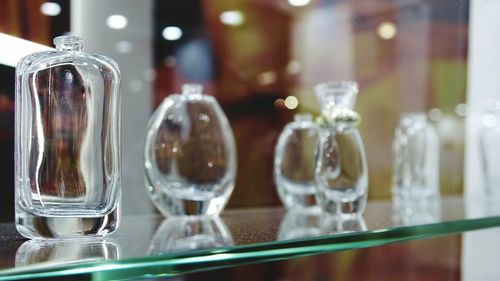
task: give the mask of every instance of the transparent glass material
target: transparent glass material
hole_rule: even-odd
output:
[[[317,205],[315,179],[315,170],[316,158],[319,135],[319,128],[317,124],[313,122],[311,114],[295,114],[293,122],[287,124],[278,139],[275,150],[274,161],[274,177],[278,193],[283,204],[288,208],[299,208]]]
[[[435,192],[436,193],[423,196],[416,196],[412,198],[409,198],[401,196],[393,196],[392,202],[393,208],[393,220],[396,225],[411,225],[426,224],[438,222],[441,220],[441,202],[439,193]]]
[[[331,215],[319,212],[301,212],[297,209],[287,211],[285,208],[249,208],[224,211],[219,218],[212,220],[199,219],[193,216],[187,221],[168,218],[165,222],[160,215],[124,216],[122,225],[113,236],[112,244],[102,247],[88,245],[87,240],[77,239],[69,241],[83,244],[62,244],[46,247],[30,243],[26,247],[16,233],[14,224],[0,224],[0,248],[3,254],[3,261],[0,265],[0,280],[14,280],[71,276],[92,280],[126,280],[180,275],[193,272],[301,257],[351,249],[363,248],[410,240],[419,239],[499,226],[500,222],[500,212],[486,218],[482,214],[472,215],[465,210],[470,207],[462,197],[445,197],[440,199],[441,214],[435,221],[418,225],[403,225],[394,221],[395,211],[390,200],[370,200],[362,217],[358,215],[341,216]],[[111,260],[113,254],[98,260],[100,249],[114,251],[115,245],[118,250],[117,260]],[[94,253],[87,261],[83,261],[84,252]],[[70,253],[62,253],[65,249],[81,249]],[[16,255],[19,260],[29,259],[29,262],[15,262]],[[22,252],[29,252],[33,258],[26,257]],[[50,259],[59,261],[56,263],[45,263]],[[206,237],[206,242],[198,237]]]
[[[145,167],[147,188],[156,207],[165,215],[211,215],[218,214],[225,206],[233,190],[236,173],[236,154],[234,138],[229,122],[216,100],[211,96],[202,94],[202,85],[192,84],[187,84],[182,87],[182,95],[175,94],[166,98],[152,116],[149,122],[145,146]]]
[[[356,125],[359,124],[359,116],[353,110],[358,89],[356,83],[351,81],[342,81],[338,82],[330,82],[317,85],[315,89],[319,104],[320,104],[323,122],[320,133],[318,153],[315,176],[318,193],[317,194],[319,202],[323,210],[331,214],[351,214],[362,213],[366,206],[368,183],[368,172],[363,143]]]
[[[16,69],[15,173],[16,197],[16,222],[18,231],[24,236],[30,238],[63,238],[103,236],[114,231],[118,225],[118,205],[121,185],[120,180],[121,166],[120,159],[120,96],[119,92],[120,74],[117,64],[108,57],[83,52],[84,42],[81,37],[63,36],[54,40],[57,50],[32,54],[22,59]]]
[[[177,252],[231,246],[234,244],[230,233],[223,221],[217,216],[175,216],[165,219],[156,232],[151,241],[149,248],[149,253],[157,255],[172,252]]]
[[[359,214],[343,215],[343,216],[327,214],[323,215],[321,227],[321,232],[324,234],[335,234],[350,233],[366,231],[367,227],[362,215],[358,213]]]
[[[120,258],[120,250],[118,246],[112,242],[101,239],[90,239],[86,240],[66,240],[62,241],[44,240],[31,240],[23,243],[16,253],[15,262],[16,267],[23,267],[31,265],[44,265],[48,266],[65,265],[65,266],[92,262],[114,260]]]
[[[482,124],[479,135],[479,139],[482,165],[484,184],[484,189],[486,194],[486,198],[492,198],[492,205],[498,205],[497,199],[500,195],[500,109],[496,107],[495,109],[490,110],[483,115],[481,120]],[[498,100],[495,104],[499,104]]]
[[[278,240],[284,240],[301,238],[314,237],[321,235],[321,224],[323,215],[320,208],[316,207],[317,208],[305,208],[307,209],[296,208],[290,209],[283,218],[280,227],[278,236]]]
[[[402,197],[397,200],[403,200],[406,198],[414,198],[432,196],[439,196],[439,141],[436,130],[428,121],[425,113],[405,113],[401,115],[399,124],[395,130],[395,137],[393,143],[393,161],[392,188],[393,196]]]

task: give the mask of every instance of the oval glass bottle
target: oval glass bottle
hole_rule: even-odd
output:
[[[315,180],[315,163],[319,134],[319,127],[312,120],[312,114],[295,114],[294,121],[286,125],[277,142],[275,150],[274,163],[274,174],[275,182],[279,197],[287,209],[317,206]]]
[[[82,38],[73,36],[62,36],[54,39],[57,50],[32,54],[22,59],[16,69],[16,125],[15,129],[16,225],[19,232],[24,236],[30,238],[65,238],[103,236],[116,230],[118,223],[118,208],[121,188],[120,137],[120,96],[119,92],[120,74],[117,64],[108,57],[83,52],[84,42]]]
[[[318,200],[323,210],[328,213],[341,215],[348,214],[359,214],[363,212],[366,206],[368,185],[368,172],[363,143],[357,127],[359,116],[353,110],[358,89],[356,83],[352,81],[339,81],[320,84],[316,86],[316,93],[321,109],[323,122],[319,139],[318,154],[316,169],[316,181],[318,192]]]
[[[152,116],[149,123],[145,146],[145,163],[146,183],[152,200],[157,208],[165,215],[215,215],[222,211],[232,192],[236,175],[236,154],[234,138],[229,122],[216,100],[211,96],[202,94],[202,86],[197,84],[187,84],[182,86],[182,95],[175,94],[166,98]]]

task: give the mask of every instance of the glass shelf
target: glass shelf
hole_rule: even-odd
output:
[[[17,234],[13,224],[0,224],[0,280],[17,280],[38,277],[49,277],[73,275],[90,275],[96,279],[120,279],[150,276],[172,276],[193,272],[267,261],[287,259],[349,249],[368,247],[409,240],[438,236],[491,227],[500,226],[500,216],[490,214],[485,218],[483,213],[475,217],[466,215],[464,200],[460,197],[447,197],[437,201],[420,202],[424,204],[397,209],[388,201],[370,201],[362,218],[344,218],[340,220],[313,210],[304,212],[287,212],[282,208],[237,209],[224,211],[220,219],[205,220],[187,219],[164,219],[160,216],[125,216],[117,233],[105,240],[77,240],[53,242],[26,241]]]

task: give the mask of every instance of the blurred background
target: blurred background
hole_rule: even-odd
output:
[[[15,57],[22,45],[36,43],[50,47],[54,37],[69,33],[82,36],[87,40],[87,51],[106,55],[118,62],[122,73],[123,115],[123,209],[125,214],[145,214],[154,212],[143,181],[143,147],[146,124],[152,112],[167,95],[178,92],[183,82],[203,83],[206,93],[216,97],[230,120],[238,147],[238,170],[236,186],[227,208],[281,205],[273,182],[272,169],[275,142],[284,126],[291,121],[295,113],[306,112],[319,113],[312,87],[317,83],[332,80],[357,80],[360,90],[356,108],[363,118],[360,128],[366,150],[369,167],[369,199],[390,198],[391,182],[391,146],[395,128],[401,112],[416,111],[426,112],[437,128],[441,143],[441,194],[461,194],[463,190],[464,126],[466,107],[469,2],[464,0],[353,0],[241,0],[233,1],[195,0],[173,1],[147,0],[60,0],[47,2],[43,0],[0,0],[0,221],[13,221],[14,159],[14,91]]]

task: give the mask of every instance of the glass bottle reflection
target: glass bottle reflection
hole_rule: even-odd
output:
[[[153,237],[148,252],[151,254],[161,254],[171,252],[184,251],[200,249],[206,249],[233,245],[232,237],[223,221],[217,216],[177,216],[165,219]]]
[[[166,98],[152,116],[149,123],[145,147],[145,161],[146,181],[151,198],[158,209],[165,215],[209,215],[218,214],[226,204],[233,189],[236,173],[236,153],[234,139],[229,122],[215,99],[202,93],[202,86],[195,84],[185,84],[182,89],[182,95],[175,94]]]
[[[322,218],[322,213],[320,208],[311,208],[303,209],[295,208],[289,210],[284,217],[281,223],[278,236],[278,240],[285,240],[299,238],[315,237],[321,235],[321,229],[320,229]]]
[[[24,242],[17,251],[15,261],[17,267],[40,264],[49,265],[65,265],[106,260],[117,260],[120,256],[120,249],[119,245],[109,241],[92,239],[86,240],[33,240]]]
[[[439,192],[435,192],[432,194],[427,194],[423,196],[406,197],[400,196],[393,196],[392,204],[393,212],[393,222],[397,225],[413,225],[433,223],[439,222],[441,219],[441,201]]]
[[[322,126],[320,135],[318,155],[316,169],[316,181],[318,193],[318,199],[323,210],[332,214],[343,214],[362,213],[366,206],[368,183],[368,174],[364,147],[357,126],[360,120],[359,115],[353,110],[358,90],[356,83],[351,81],[342,81],[319,84],[315,88],[321,111]]]
[[[118,223],[118,213],[121,184],[120,139],[120,74],[117,64],[110,59],[99,55],[84,52],[84,42],[82,38],[74,36],[62,36],[54,39],[57,50],[32,54],[22,59],[16,69],[16,129],[15,133],[16,185],[16,225],[19,232],[27,238],[64,238],[88,236],[104,236],[116,230]]]
[[[361,214],[344,215],[340,215],[324,214],[321,225],[321,233],[325,235],[330,234],[336,234],[353,232],[366,231],[367,227],[365,222]]]
[[[274,176],[277,190],[281,200],[288,209],[295,208],[299,208],[317,205],[316,199],[315,172],[315,161],[317,150],[319,131],[319,127],[312,120],[312,114],[296,114],[293,121],[286,126],[278,139],[275,150],[274,167]]]

